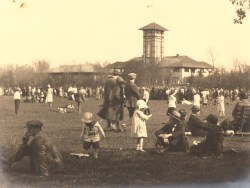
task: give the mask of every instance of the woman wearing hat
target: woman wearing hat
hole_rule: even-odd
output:
[[[116,99],[115,98],[115,89],[117,86],[117,79],[119,79],[122,77],[118,76],[122,73],[116,69],[115,69],[112,75],[109,75],[106,80],[104,88],[103,97],[103,104],[101,110],[96,114],[101,118],[107,120],[107,130],[114,130],[115,123],[116,117],[116,108],[114,105]]]
[[[156,131],[155,135],[159,138],[157,139],[162,139],[167,140],[167,144],[164,149],[167,151],[182,152],[188,152],[189,150],[189,143],[185,135],[185,126],[182,120],[182,116],[178,111],[174,111],[171,113],[169,113],[169,121],[167,125],[166,125],[158,131]],[[156,142],[156,146],[157,148],[157,144]]]
[[[132,137],[137,138],[137,143],[136,150],[141,151],[145,151],[143,148],[143,138],[146,138],[147,136],[147,132],[146,123],[145,121],[149,119],[152,115],[152,114],[149,115],[145,115],[144,112],[148,107],[146,104],[144,100],[138,100],[136,104],[137,106],[137,107],[132,118],[131,136]]]

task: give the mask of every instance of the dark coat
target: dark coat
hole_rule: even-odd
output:
[[[32,166],[33,166],[36,173],[40,175],[46,175],[51,171],[58,171],[62,170],[63,166],[64,166],[63,161],[62,155],[52,143],[49,138],[42,134],[43,133],[37,133],[39,134],[35,135],[31,143],[30,148],[30,153],[32,162]]]
[[[113,76],[109,76],[104,87],[104,101],[101,110],[96,114],[103,119],[108,120],[116,121],[123,118],[122,109],[121,107],[123,104],[122,98],[120,98],[124,95],[120,93],[123,92],[123,91],[117,83],[117,81],[115,77]]]
[[[125,106],[128,107],[136,108],[136,106],[137,100],[142,99],[142,94],[140,93],[138,88],[137,85],[130,81],[129,81],[125,87],[125,91],[126,99]]]
[[[216,125],[208,124],[208,129],[207,135],[205,140],[197,145],[195,145],[190,148],[190,152],[193,154],[199,155],[206,154],[219,155],[222,153],[223,147],[223,131],[221,127]]]
[[[86,101],[85,96],[85,94],[81,92],[78,92],[75,97],[75,99],[77,103],[81,103]]]
[[[116,116],[115,117],[115,121],[118,121],[123,120],[124,116],[123,105],[124,107],[125,97],[124,84],[122,83],[118,83],[118,84],[114,89],[114,95],[115,93],[114,102],[114,108]]]
[[[170,136],[169,139],[169,143],[168,150],[166,151],[183,152],[188,152],[189,150],[189,143],[185,135],[185,123],[184,125],[183,121],[178,121],[178,123],[174,125],[175,124],[167,124],[159,130],[155,132],[155,134],[159,139],[159,135],[162,134],[172,134],[171,138]]]
[[[170,147],[169,145],[168,151],[183,152],[188,152],[189,150],[189,143],[186,136],[185,135],[185,126],[183,122],[181,121],[179,121],[172,133],[172,135],[169,139]]]
[[[195,115],[192,114],[187,122],[188,125],[192,134],[192,136],[199,136],[203,137],[206,136],[207,133],[206,128],[207,127],[205,122],[204,122],[199,118]]]

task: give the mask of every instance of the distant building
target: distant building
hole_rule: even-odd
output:
[[[200,74],[206,77],[206,76],[210,75],[213,69],[213,66],[212,66],[207,63],[199,61],[197,61],[187,56],[181,56],[178,54],[175,56],[167,56],[163,58],[163,60],[156,66],[161,70],[169,70],[171,73],[170,77],[170,81],[171,83],[180,84],[186,83],[186,79],[191,76],[196,76]]]
[[[103,80],[106,76],[105,69],[99,66],[98,66],[91,64],[81,64],[77,65],[62,65],[58,67],[52,68],[45,72],[37,72],[37,74],[47,73],[49,79],[59,83],[64,81],[67,80],[67,82],[71,82],[71,84],[73,84],[77,81],[78,82],[94,82],[92,81],[98,82],[102,82]]]
[[[158,82],[172,84],[185,84],[187,77],[194,76],[200,74],[204,76],[208,76],[213,70],[213,66],[205,62],[197,61],[187,56],[182,56],[178,54],[175,56],[168,56],[164,57],[164,32],[169,30],[153,22],[139,29],[139,30],[143,30],[143,57],[136,57],[124,62],[115,62],[114,64],[108,65],[109,69],[119,69],[123,73],[126,69],[128,73],[130,68],[135,66],[140,67],[146,67],[158,72],[155,74],[161,75],[161,80],[158,80]],[[168,79],[164,80],[167,75]],[[164,77],[164,73],[166,74]]]

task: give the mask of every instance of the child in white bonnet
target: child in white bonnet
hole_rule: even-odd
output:
[[[131,136],[132,137],[137,138],[137,143],[136,150],[141,151],[145,151],[143,148],[143,138],[146,138],[147,136],[146,120],[148,120],[152,115],[153,114],[147,115],[144,114],[144,110],[148,108],[144,100],[138,100],[137,103],[137,107],[133,115],[132,119]]]

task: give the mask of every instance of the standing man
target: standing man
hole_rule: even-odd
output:
[[[114,129],[116,117],[116,110],[115,104],[116,106],[115,99],[115,89],[117,85],[117,80],[118,76],[120,78],[121,73],[119,70],[115,69],[113,73],[107,77],[106,82],[104,88],[104,92],[103,96],[104,100],[102,107],[102,109],[96,114],[101,118],[107,120],[107,129],[111,130]]]
[[[135,85],[135,80],[137,76],[137,74],[133,73],[129,73],[128,76],[129,81],[125,87],[125,94],[126,98],[125,107],[127,107],[129,113],[129,117],[132,118],[133,115],[136,108],[136,106],[137,100],[142,99],[142,96],[136,84]]]

